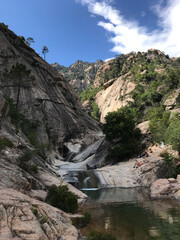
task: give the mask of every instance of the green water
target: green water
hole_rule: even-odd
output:
[[[92,213],[92,223],[82,230],[82,234],[87,234],[90,230],[95,230],[103,232],[109,232],[116,236],[118,240],[180,240],[180,205],[173,201],[151,201],[148,196],[148,192],[146,190],[134,189],[121,189],[119,188],[115,189],[111,189],[92,191],[84,191],[89,197],[89,199],[85,205],[83,206],[83,210]]]

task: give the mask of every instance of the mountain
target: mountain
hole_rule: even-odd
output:
[[[70,239],[74,240],[81,239],[81,237],[77,230],[72,224],[67,214],[51,206],[45,202],[47,191],[52,184],[58,185],[65,184],[61,178],[56,174],[52,164],[66,158],[71,159],[95,142],[100,139],[99,135],[101,131],[97,122],[84,112],[82,107],[73,89],[63,77],[50,65],[41,58],[35,51],[25,44],[23,37],[18,37],[3,24],[0,24],[0,176],[0,239],[31,239],[35,240],[44,239]],[[87,197],[71,185],[66,184],[70,190],[76,194],[81,199]]]
[[[64,77],[71,85],[76,91],[76,92],[80,93],[86,89],[89,85],[91,85],[94,80],[98,69],[103,63],[103,61],[102,60],[98,60],[98,61],[94,63],[84,62],[80,60],[77,60],[76,62],[68,67],[65,67],[60,65],[56,63],[52,64],[52,65],[58,72],[64,76]]]
[[[179,96],[179,90],[180,86],[179,81],[180,58],[171,58],[160,51],[155,49],[151,49],[148,51],[135,53],[123,54],[103,64],[98,70],[92,87],[84,91],[81,95],[81,101],[90,100],[96,104],[99,109],[100,121],[103,123],[108,112],[116,111],[121,107],[126,105],[130,102],[134,104],[138,109],[141,109],[141,118],[138,120],[148,119],[148,114],[151,110],[153,108],[157,106],[162,106],[168,109],[178,108]]]
[[[7,78],[11,78],[8,75],[13,68],[17,63],[24,66],[23,74],[28,70],[34,79],[34,83],[29,83],[29,87],[24,85],[25,81],[22,76],[20,91],[18,110],[21,113],[32,123],[37,125],[35,129],[39,140],[41,143],[55,150],[60,151],[64,143],[71,139],[75,139],[81,135],[85,136],[89,132],[95,132],[99,129],[96,122],[83,112],[81,105],[73,90],[64,78],[51,66],[41,58],[19,38],[12,32],[2,25],[1,24],[0,41],[0,55],[1,63],[0,67],[1,79],[1,91],[3,96],[7,99],[12,99],[15,105],[17,101],[18,90],[17,83],[13,82],[13,77],[9,82],[9,86],[5,82],[5,76],[3,75],[7,70]],[[14,74],[18,74],[15,71]]]

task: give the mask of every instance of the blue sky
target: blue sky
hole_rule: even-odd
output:
[[[63,65],[68,66],[79,59],[85,61],[93,62],[99,59],[105,60],[114,57],[116,54],[127,53],[131,51],[145,51],[150,48],[157,48],[172,56],[180,56],[180,32],[179,28],[180,16],[180,0],[33,0],[29,1],[25,0],[0,0],[1,11],[0,18],[0,22],[4,22],[12,30],[17,34],[26,37],[33,37],[35,42],[30,45],[41,55],[42,48],[45,44],[49,50],[47,57],[47,62],[52,63],[57,62]]]

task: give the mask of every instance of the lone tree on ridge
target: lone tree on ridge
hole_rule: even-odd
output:
[[[42,51],[43,56],[44,54],[44,60],[46,60],[46,55],[49,51],[47,47],[48,46],[43,46]]]

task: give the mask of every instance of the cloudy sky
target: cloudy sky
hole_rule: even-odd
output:
[[[105,60],[113,57],[118,54],[134,51],[145,51],[151,48],[157,48],[171,56],[180,57],[180,27],[178,26],[180,22],[180,0],[33,0],[29,1],[21,0],[0,0],[1,12],[0,17],[0,21],[8,25],[10,29],[14,31],[17,35],[22,35],[26,38],[30,36],[34,38],[35,43],[30,44],[41,56],[42,46],[46,45],[49,50],[47,57],[49,63],[57,62],[63,65],[68,66],[79,59],[85,61],[93,62],[99,59]]]

